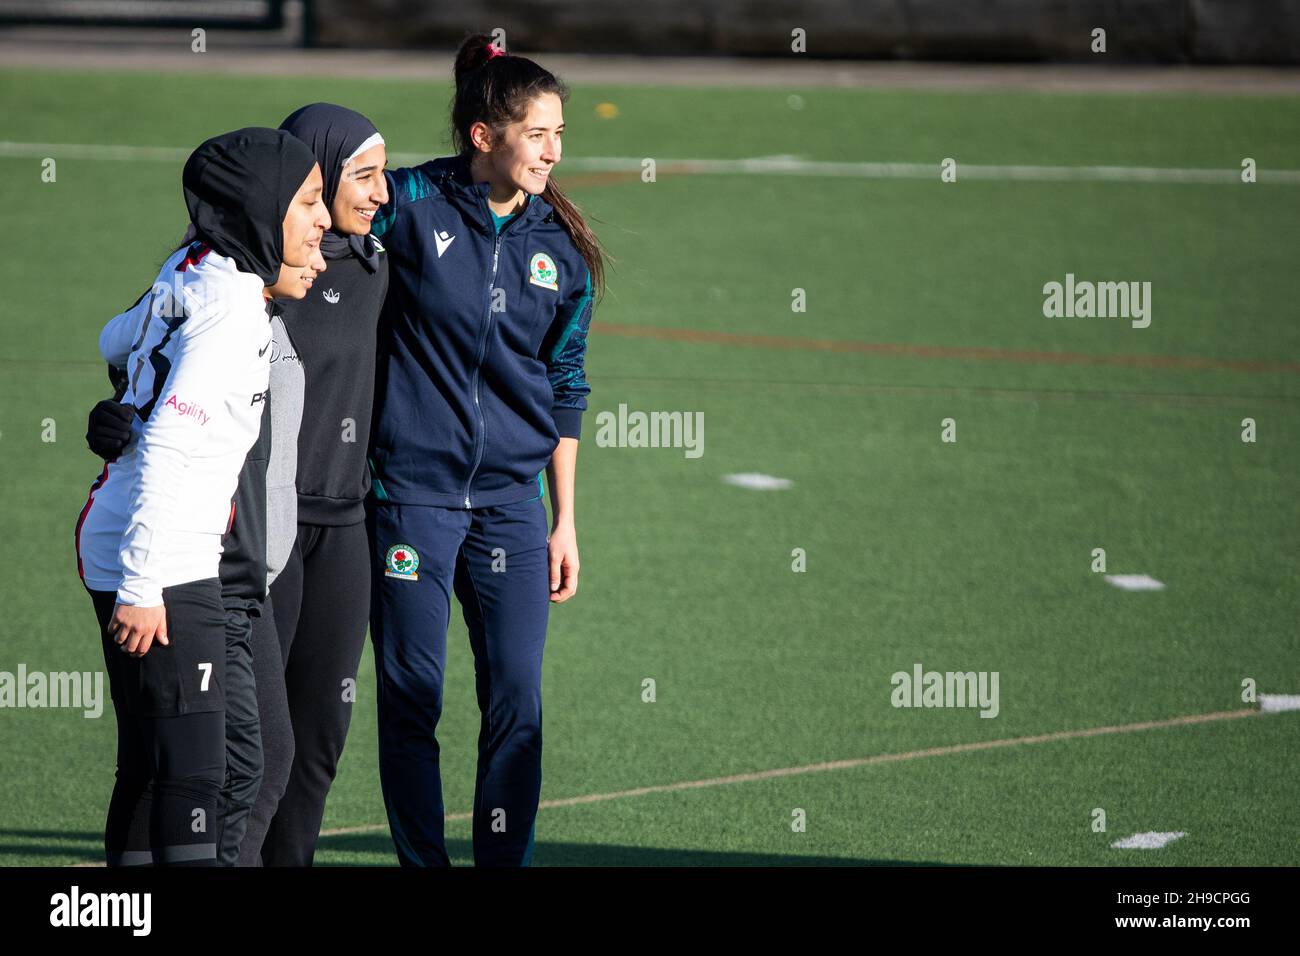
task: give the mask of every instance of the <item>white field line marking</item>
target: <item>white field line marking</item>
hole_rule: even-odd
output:
[[[1139,591],[1162,590],[1166,588],[1162,582],[1146,574],[1129,574],[1123,575],[1117,574],[1115,575],[1105,575],[1104,579],[1116,588],[1128,591]]]
[[[722,475],[722,481],[735,486],[759,491],[784,490],[793,486],[792,480],[772,476],[760,473],[739,473]]]
[[[1275,713],[1289,711],[1300,710],[1300,694],[1293,695],[1273,694],[1259,694],[1259,701],[1260,710],[1264,713]]]
[[[1038,735],[968,743],[782,768],[597,794],[543,801],[539,802],[539,810],[581,805],[660,793],[667,793],[813,773],[994,749],[1205,723],[1260,715],[1263,711],[1252,709],[1238,709],[1128,724],[1060,731]],[[320,837],[330,837],[388,830],[388,823],[321,830]],[[445,822],[473,820],[471,811],[445,814]],[[74,866],[102,866],[102,863],[81,863]]]
[[[732,160],[712,159],[656,159],[656,172],[698,174],[763,174],[884,179],[896,178],[938,180],[940,172],[939,163],[901,163],[817,161],[781,156]],[[1084,180],[1217,184],[1240,183],[1240,169],[1186,168],[1113,166],[978,165],[957,162],[957,179],[1067,181]],[[641,172],[641,159],[609,157],[575,157],[569,161],[572,168],[587,171]],[[1300,185],[1300,170],[1257,170],[1257,181],[1275,184]]]
[[[1156,832],[1152,831],[1134,834],[1128,837],[1116,841],[1111,844],[1111,848],[1122,849],[1140,849],[1145,850],[1158,849],[1186,835],[1186,831],[1168,832]]]
[[[691,781],[649,786],[620,791],[543,801],[539,805],[539,810],[581,805],[625,798],[752,782],[811,773],[846,769],[939,756],[1099,736],[1197,724],[1260,715],[1261,711],[1253,709],[1239,709],[1128,724],[1061,731],[1038,735],[976,742],[760,771]],[[322,830],[321,837],[386,830],[387,824]],[[446,822],[472,820],[471,811],[446,815]]]
[[[908,179],[939,180],[939,163],[828,162],[807,160],[789,155],[743,159],[656,159],[656,173],[675,174],[733,174],[815,176],[878,179]],[[1240,169],[1098,166],[990,165],[965,164],[957,162],[957,183],[967,179],[998,181],[1075,181],[1152,182],[1183,184],[1240,184]],[[35,158],[183,162],[191,152],[191,148],[119,145],[27,143],[0,140],[0,158]],[[627,157],[575,157],[565,161],[565,168],[572,171],[641,173],[643,159]],[[1300,170],[1258,169],[1257,184],[1276,185],[1300,185]],[[389,159],[396,165],[419,164],[433,157],[421,153],[392,152]]]

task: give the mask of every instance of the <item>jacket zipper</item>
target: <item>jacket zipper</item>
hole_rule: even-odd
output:
[[[481,409],[479,388],[481,377],[481,368],[488,342],[492,317],[492,297],[498,265],[501,236],[498,232],[495,236],[492,271],[487,290],[487,307],[476,357],[476,364],[473,377],[473,393],[476,413],[479,424],[479,432],[476,442],[474,461],[465,487],[464,508],[471,509],[470,491],[474,477],[481,462],[485,444],[485,421]]]

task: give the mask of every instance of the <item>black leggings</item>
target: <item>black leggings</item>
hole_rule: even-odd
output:
[[[286,566],[271,586],[271,600],[284,663],[284,685],[292,731],[289,746],[268,724],[268,714],[276,710],[270,700],[263,709],[263,737],[271,742],[266,759],[266,778],[250,823],[248,846],[261,818],[272,815],[262,848],[262,860],[266,866],[311,866],[327,799],[345,742],[352,711],[358,667],[364,647],[370,608],[369,546],[364,522],[346,526],[299,525],[297,540]]]
[[[216,866],[220,833],[219,796],[225,772],[225,709],[162,715],[142,715],[137,696],[140,685],[140,660],[126,655],[106,632],[116,600],[113,592],[90,591],[99,625],[118,729],[117,772],[105,829],[106,862],[110,866]],[[185,640],[190,607],[184,587],[164,589],[169,635],[174,646]],[[210,617],[211,608],[201,608]],[[148,653],[158,653],[158,644]]]
[[[256,706],[264,764],[264,771],[240,846],[236,865],[242,867],[263,866],[262,849],[273,816],[287,786],[294,757],[294,739],[285,687],[283,658],[274,616],[274,598],[268,597],[263,606],[261,616],[252,619],[252,664],[255,678]]]
[[[225,780],[221,793],[221,836],[218,849],[218,863],[222,866],[236,866],[242,858],[241,849],[259,790],[263,784],[264,746],[260,715],[261,672],[255,666],[256,641],[260,622],[271,622],[268,626],[273,630],[270,608],[260,607],[260,616],[240,607],[227,607],[225,655],[226,674],[225,703]]]

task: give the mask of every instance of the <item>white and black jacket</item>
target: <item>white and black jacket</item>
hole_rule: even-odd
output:
[[[232,501],[242,468],[259,436],[269,392],[271,328],[261,277],[237,269],[234,261],[196,243],[178,250],[165,262],[152,289],[126,311],[112,319],[101,333],[100,350],[107,362],[127,368],[128,386],[122,400],[136,408],[132,438],[119,456],[108,463],[91,491],[76,528],[79,568],[87,588],[116,591],[121,604],[147,606],[162,604],[162,588],[218,575],[223,536],[235,524],[237,507]],[[265,504],[259,517],[261,542],[247,542],[249,551],[260,554],[265,574]]]

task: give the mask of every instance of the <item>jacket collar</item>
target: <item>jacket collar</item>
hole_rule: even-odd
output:
[[[427,164],[426,171],[430,178],[452,204],[456,205],[468,219],[474,222],[490,236],[495,236],[496,232],[488,203],[490,184],[486,182],[473,183],[470,170],[470,157],[466,154],[434,160]],[[524,209],[511,229],[515,232],[547,219],[554,210],[540,195],[530,195]]]

